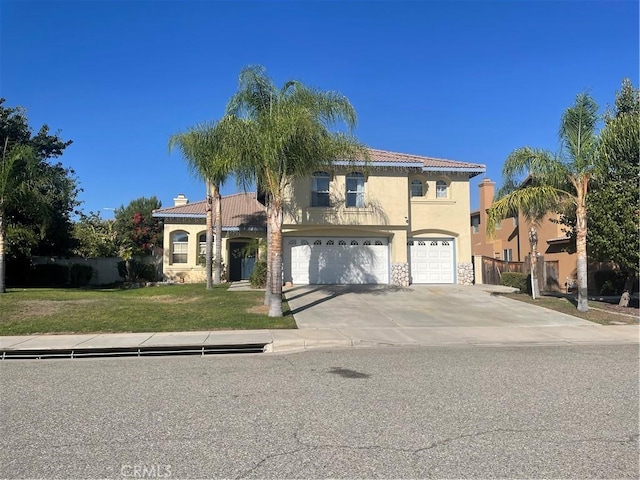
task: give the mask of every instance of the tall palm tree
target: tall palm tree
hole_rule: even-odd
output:
[[[519,211],[532,220],[539,220],[548,212],[562,212],[574,211],[576,218],[576,242],[577,264],[578,299],[577,309],[582,312],[588,311],[587,296],[587,251],[586,247],[587,227],[587,211],[586,198],[591,177],[600,173],[604,166],[598,151],[599,147],[599,139],[596,131],[597,119],[597,105],[590,95],[584,93],[577,96],[574,104],[566,110],[562,117],[559,134],[561,148],[559,153],[555,155],[547,151],[528,147],[517,149],[508,156],[503,167],[503,186],[498,193],[499,199],[488,210],[487,232],[492,235],[499,220]],[[523,176],[528,176],[527,187],[520,188]]]
[[[178,146],[191,171],[205,181],[206,187],[206,237],[205,266],[207,289],[211,289],[213,284],[221,284],[222,230],[222,217],[220,188],[229,175],[231,168],[231,161],[221,153],[221,122],[215,123],[203,123],[190,128],[187,132],[172,135],[169,140],[169,151]],[[213,226],[215,226],[216,249],[215,256],[213,254]]]
[[[366,157],[366,150],[351,134],[356,124],[356,113],[347,98],[336,92],[315,90],[297,81],[288,81],[280,89],[275,85],[263,66],[248,66],[240,72],[238,89],[226,107],[230,125],[228,144],[237,162],[234,170],[240,183],[253,183],[262,186],[267,197],[267,218],[270,237],[267,256],[271,295],[269,316],[282,316],[282,230],[286,190],[296,178],[307,176],[316,170],[330,165],[334,159],[351,160]],[[346,133],[329,129],[337,126],[346,127]]]

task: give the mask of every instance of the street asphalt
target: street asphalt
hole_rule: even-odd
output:
[[[639,479],[638,438],[639,369],[637,345],[565,345],[561,346],[465,346],[420,348],[410,347],[321,350],[285,355],[262,355],[65,360],[1,362],[2,404],[0,411],[0,478],[117,478],[498,478]]]

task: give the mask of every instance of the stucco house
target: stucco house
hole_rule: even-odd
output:
[[[486,177],[479,185],[479,210],[470,213],[471,227],[472,249],[473,254],[489,257],[512,262],[524,262],[530,251],[528,232],[533,223],[520,213],[509,218],[502,220],[497,227],[494,235],[490,237],[486,234],[486,227],[487,211],[491,206],[494,200],[495,190],[495,183]],[[568,227],[558,223],[558,215],[552,213],[546,215],[542,221],[535,226],[538,237],[538,252],[543,256],[545,261],[558,261],[558,273],[554,284],[547,285],[547,288],[559,290],[564,289],[568,278],[570,283],[576,276],[576,262],[575,245],[563,230]]]
[[[484,165],[371,149],[369,163],[337,161],[332,166],[297,181],[287,190],[283,228],[283,281],[290,284],[392,284],[405,286],[410,284],[429,283],[472,284],[473,280],[471,233],[469,229],[470,203],[469,179],[486,171]],[[204,201],[158,210],[154,215],[165,219],[165,248],[164,271],[168,278],[187,272],[192,282],[204,277],[203,268],[194,261],[203,248],[204,234]],[[264,208],[252,193],[224,197],[222,207],[224,219],[223,261],[233,262],[234,251],[241,243],[266,234],[264,223]],[[230,212],[242,197],[246,210]],[[261,221],[248,224],[241,220],[250,217]]]
[[[286,206],[283,229],[283,245],[284,281],[293,284],[391,284],[406,286],[411,283],[448,283],[471,284],[473,280],[471,241],[469,229],[470,197],[469,179],[486,171],[484,165],[371,149],[368,164],[336,161],[331,168],[316,172],[309,178],[301,179],[291,185]]]

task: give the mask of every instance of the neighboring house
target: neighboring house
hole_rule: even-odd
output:
[[[494,235],[490,238],[486,233],[487,211],[493,203],[495,192],[495,183],[486,177],[479,185],[479,210],[471,213],[471,227],[472,249],[473,255],[481,255],[507,261],[524,262],[530,252],[529,233],[532,223],[521,214],[503,220],[497,227]],[[576,262],[575,247],[571,240],[563,231],[567,227],[553,221],[559,217],[555,214],[549,214],[535,227],[538,235],[538,252],[543,256],[545,261],[558,261],[558,285],[553,286],[557,289],[564,289],[567,278],[571,281],[576,278]]]
[[[187,282],[205,281],[204,258],[206,246],[205,215],[206,201],[190,203],[184,195],[180,194],[174,200],[174,206],[155,210],[152,216],[164,219],[164,244],[163,271],[165,279]],[[264,205],[257,200],[255,193],[241,193],[223,197],[221,206],[223,227],[222,250],[222,260],[229,281],[247,279],[252,272],[255,261],[255,254],[246,247],[252,245],[257,238],[266,238],[266,218]],[[219,240],[214,238],[214,242]]]
[[[404,286],[413,283],[473,283],[471,240],[469,229],[470,199],[469,179],[486,171],[483,165],[371,149],[369,164],[336,161],[332,167],[314,173],[311,177],[298,180],[290,187],[285,209],[283,236],[284,282],[294,284],[391,284]]]

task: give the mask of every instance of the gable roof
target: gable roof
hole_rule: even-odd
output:
[[[257,201],[255,193],[238,193],[222,197],[221,205],[222,215],[222,226],[223,230],[243,230],[266,229],[266,213],[264,205]],[[161,218],[186,219],[191,218],[198,219],[206,217],[206,200],[195,202],[180,206],[174,206],[155,210],[151,216]]]
[[[369,148],[369,161],[371,166],[385,167],[418,168],[423,171],[438,172],[457,172],[469,174],[470,178],[486,172],[486,165],[471,163],[438,158],[414,155]],[[353,165],[353,162],[341,161],[335,161],[336,165],[344,166]],[[357,164],[364,164],[364,162],[354,162]]]

